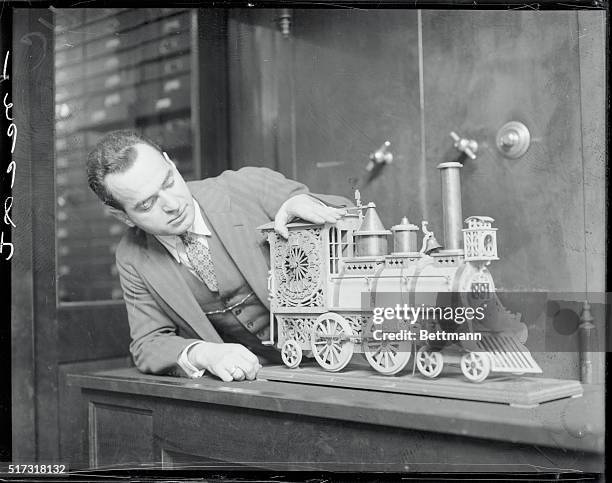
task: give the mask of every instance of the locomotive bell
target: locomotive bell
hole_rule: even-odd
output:
[[[356,255],[361,257],[368,256],[380,256],[387,255],[387,237],[392,233],[385,229],[376,211],[374,202],[370,202],[365,208],[365,214],[360,229],[353,234],[356,244]]]
[[[420,229],[416,225],[409,223],[408,218],[407,217],[403,217],[400,224],[394,226],[390,229],[393,233],[394,247],[394,254],[412,253],[417,252],[417,236],[416,232]]]
[[[426,240],[425,247],[423,251],[423,253],[428,254],[428,255],[434,251],[443,248],[436,239],[435,236],[431,235],[433,236],[427,238]]]
[[[436,239],[433,232],[428,229],[428,221],[422,220],[422,229],[424,236],[422,243],[422,247],[420,252],[428,255],[434,251],[443,248]]]

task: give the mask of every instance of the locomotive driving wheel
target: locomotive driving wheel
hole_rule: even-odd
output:
[[[326,370],[332,372],[336,372],[342,370],[348,363],[353,355],[354,347],[354,343],[351,339],[353,332],[348,322],[341,316],[333,312],[329,312],[319,316],[313,327],[311,335],[311,346],[313,354],[320,366]]]
[[[372,320],[367,325],[364,332],[363,345],[364,355],[370,366],[380,373],[386,375],[393,375],[403,370],[410,360],[412,353],[412,349],[411,344],[401,341],[379,340],[374,338],[372,334],[375,326]],[[382,327],[382,334],[386,333],[385,327]]]
[[[294,368],[298,367],[301,362],[302,358],[302,350],[298,343],[294,339],[289,339],[283,343],[281,350],[281,356],[282,360],[286,366],[290,368]]]
[[[428,347],[424,346],[417,351],[416,358],[416,364],[418,369],[421,374],[429,378],[435,378],[441,373],[443,366],[443,357],[441,353],[437,351],[431,351]]]
[[[491,365],[488,355],[486,353],[478,352],[469,352],[461,357],[461,369],[466,378],[472,382],[481,382],[485,380],[490,373]]]

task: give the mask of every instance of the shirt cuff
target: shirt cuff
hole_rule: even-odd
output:
[[[205,369],[197,369],[189,360],[188,355],[188,351],[194,346],[202,343],[201,341],[197,341],[188,345],[181,353],[179,357],[177,362],[181,369],[186,373],[189,378],[199,378],[205,373]]]

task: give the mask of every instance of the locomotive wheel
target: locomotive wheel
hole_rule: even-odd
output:
[[[477,383],[485,380],[490,372],[491,364],[487,354],[480,352],[470,352],[463,355],[460,363],[462,372],[469,381]]]
[[[348,363],[352,357],[354,349],[354,343],[349,339],[354,334],[348,322],[341,316],[333,312],[329,312],[318,317],[311,334],[311,348],[314,356],[321,367],[330,372],[336,372],[342,370]]]
[[[428,350],[428,347],[424,346],[417,351],[416,358],[416,364],[419,371],[423,376],[430,378],[435,378],[441,373],[443,366],[443,357],[440,352]]]
[[[298,343],[295,340],[291,339],[284,342],[281,349],[281,356],[282,360],[286,366],[290,368],[294,368],[298,367],[302,360],[302,350]]]
[[[380,373],[386,375],[392,375],[396,374],[405,368],[411,358],[412,352],[411,344],[401,341],[377,340],[371,336],[373,324],[371,320],[363,333],[367,334],[363,341],[363,345],[364,355],[370,366]]]
[[[386,375],[393,375],[403,370],[408,363],[411,357],[411,352],[401,349],[398,344],[391,344],[386,341],[376,341],[375,344],[368,344],[368,351],[364,354],[371,367],[380,373]]]

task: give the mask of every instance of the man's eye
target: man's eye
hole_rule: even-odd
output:
[[[174,178],[169,178],[171,179],[168,179],[164,186],[165,188],[169,188],[173,186],[174,184]]]
[[[153,207],[154,201],[152,200],[146,202],[141,205],[141,210],[144,211],[148,211]]]

